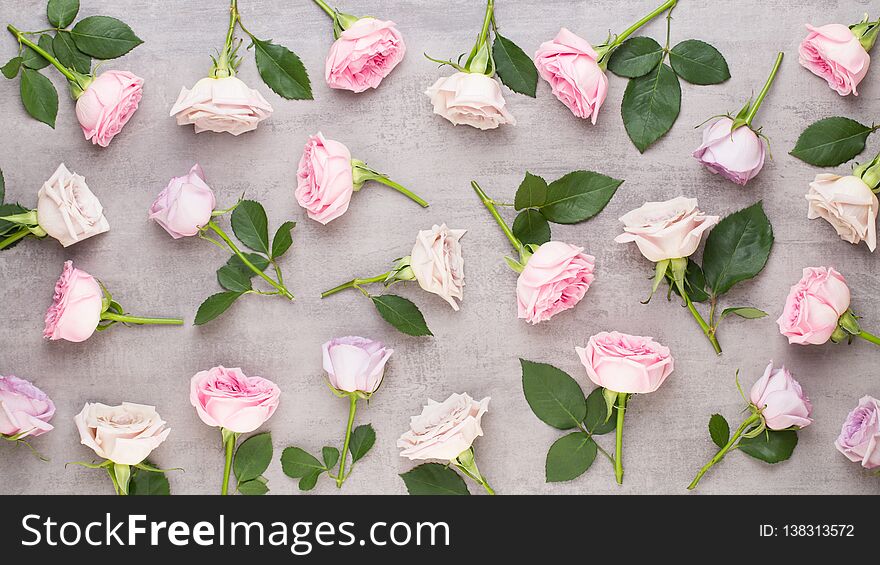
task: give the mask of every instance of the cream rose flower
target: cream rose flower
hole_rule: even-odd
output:
[[[120,465],[137,465],[144,461],[156,447],[163,443],[170,433],[170,429],[152,406],[124,402],[118,406],[109,406],[98,403],[86,403],[83,409],[74,419],[81,438],[81,443],[92,449],[98,456]]]
[[[483,130],[493,129],[503,124],[516,125],[516,120],[507,110],[500,86],[496,80],[484,74],[478,73],[458,72],[448,77],[439,79],[426,91],[434,106],[434,113],[445,118],[455,125],[464,124]]]
[[[256,129],[259,123],[269,117],[273,111],[272,107],[261,94],[236,77],[214,78],[207,77],[197,82],[191,90],[182,87],[178,100],[172,108],[170,114],[176,118],[179,125],[194,125],[196,134],[207,130],[218,133],[229,133],[236,136]]]
[[[864,240],[871,252],[875,250],[877,241],[876,224],[878,213],[878,198],[862,180],[855,176],[841,176],[830,174],[818,174],[810,185],[806,198],[809,202],[808,219],[823,218],[831,224],[843,240],[856,244]]]
[[[659,262],[664,260],[688,257],[695,252],[704,233],[719,222],[719,216],[707,216],[697,208],[697,199],[677,197],[663,202],[647,202],[643,206],[624,215],[619,219],[624,225],[624,233],[615,238],[615,242],[622,243],[635,242],[642,254],[651,262]]]
[[[488,410],[489,396],[477,402],[467,394],[453,394],[441,403],[430,400],[420,415],[411,418],[410,429],[398,439],[397,445],[401,450],[401,456],[413,460],[435,459],[445,461],[451,461],[470,448],[476,438],[483,435],[480,423],[482,417]]]
[[[62,163],[54,173],[43,185],[38,193],[37,216],[39,224],[47,234],[57,240],[65,247],[109,230],[109,224],[104,215],[102,205],[86,184],[84,177],[69,171]]]
[[[459,307],[455,299],[461,300],[463,296],[464,274],[462,251],[459,241],[467,230],[450,230],[445,223],[439,226],[435,225],[429,230],[420,231],[411,255],[411,268],[421,288],[442,297],[457,311]]]

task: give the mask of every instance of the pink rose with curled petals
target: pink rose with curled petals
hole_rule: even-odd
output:
[[[20,439],[39,436],[55,428],[49,423],[55,413],[55,406],[51,399],[41,390],[27,380],[11,376],[0,376],[0,436],[13,437]]]
[[[106,147],[128,122],[135,112],[142,97],[143,79],[127,71],[109,70],[96,77],[77,100],[75,110],[85,138],[102,147]]]
[[[849,413],[835,442],[835,447],[851,461],[860,463],[866,469],[874,469],[880,467],[880,402],[875,398],[866,395],[860,399],[858,406]]]
[[[668,348],[656,342],[650,337],[635,336],[616,332],[602,332],[591,337],[586,347],[577,347],[576,351],[590,379],[597,385],[614,392],[629,394],[636,393],[640,394],[653,392],[659,388],[674,370],[674,360]]]
[[[583,248],[560,242],[551,241],[544,244],[530,257],[517,281],[517,292],[518,317],[525,319],[528,323],[535,324],[547,320],[561,312],[572,308],[582,300],[594,280],[595,257],[582,253]]]
[[[549,83],[553,94],[579,118],[590,118],[592,123],[596,123],[599,110],[606,99],[608,88],[608,79],[597,61],[599,56],[588,42],[563,27],[553,40],[542,43],[535,54],[534,62],[540,76]]]
[[[837,328],[839,319],[849,309],[851,297],[845,277],[832,268],[817,267],[804,269],[802,279],[791,288],[787,298],[782,315],[776,320],[782,334],[788,338],[790,344],[817,345],[826,343]]]
[[[635,242],[644,257],[653,262],[659,262],[664,260],[689,257],[695,252],[705,232],[718,223],[720,219],[718,216],[708,216],[699,210],[697,200],[683,197],[679,197],[663,202],[649,202],[621,217],[620,221],[624,224],[624,233],[616,237],[614,241],[618,243]]]
[[[308,139],[299,163],[295,196],[300,206],[307,210],[308,217],[325,225],[344,214],[347,210],[354,190],[354,184],[351,153],[347,147],[340,142],[327,139],[319,132]]]
[[[206,184],[205,175],[200,165],[195,164],[186,176],[172,178],[168,185],[159,195],[152,205],[149,212],[149,219],[156,221],[162,227],[175,239],[197,235],[202,228],[209,223],[216,205],[215,196],[212,189]]]
[[[177,101],[170,111],[170,115],[176,117],[178,125],[194,125],[195,134],[207,131],[219,133],[229,133],[236,136],[256,129],[260,122],[271,116],[273,108],[261,94],[235,76],[217,78],[207,77],[198,81],[191,90],[182,88]]]
[[[784,430],[792,427],[801,428],[808,426],[813,421],[810,417],[812,406],[799,384],[784,366],[776,370],[771,362],[760,379],[754,384],[750,392],[750,400],[759,410],[766,426],[772,430]]]
[[[765,158],[765,149],[763,140],[747,125],[737,128],[731,135],[732,119],[725,117],[717,120],[704,129],[702,145],[693,154],[711,173],[717,174],[739,185],[743,186],[760,172],[763,166]]]
[[[323,368],[327,372],[330,383],[335,389],[346,392],[361,392],[368,395],[374,393],[382,383],[386,363],[395,350],[385,347],[381,342],[354,336],[333,339],[323,344],[322,348],[323,360]]]
[[[450,304],[455,311],[460,310],[456,299],[460,301],[463,297],[464,273],[462,250],[460,240],[467,231],[449,229],[445,224],[435,225],[429,230],[420,231],[410,257],[410,265],[416,280],[422,289],[440,296]]]
[[[101,320],[104,293],[96,279],[84,271],[73,267],[72,261],[65,261],[61,276],[56,284],[53,301],[47,311],[45,319],[44,337],[50,340],[64,340],[72,342],[83,342],[93,334]]]
[[[395,26],[394,22],[365,17],[357,20],[341,33],[330,49],[325,66],[325,80],[331,88],[349,90],[358,94],[370,88],[377,88],[381,82],[402,60],[406,51],[406,47],[402,36]]]
[[[434,106],[434,113],[443,117],[455,125],[464,124],[482,130],[494,129],[504,124],[516,125],[516,121],[506,108],[506,104],[499,83],[494,79],[482,73],[458,72],[448,77],[439,79],[426,91]]]
[[[830,24],[818,27],[807,24],[808,34],[799,47],[799,63],[814,74],[824,79],[832,89],[842,96],[850,94],[858,95],[857,86],[866,75],[870,64],[870,56],[850,28],[841,24]]]
[[[136,465],[141,463],[149,456],[151,452],[166,440],[171,431],[153,406],[124,402],[118,406],[109,406],[99,403],[86,403],[83,409],[74,419],[81,438],[81,443],[92,449],[98,456],[120,465]]]
[[[281,391],[275,383],[260,377],[248,377],[238,368],[227,369],[221,365],[206,371],[202,371],[191,377],[190,400],[203,422],[210,426],[223,428],[235,433],[248,433],[257,429],[274,414],[279,404]]]

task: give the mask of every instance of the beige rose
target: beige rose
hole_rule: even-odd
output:
[[[697,200],[683,197],[677,197],[664,202],[647,202],[643,206],[624,215],[619,219],[624,225],[624,233],[615,238],[615,242],[622,243],[635,242],[642,254],[651,262],[659,262],[664,260],[688,257],[695,252],[704,233],[719,222],[719,216],[707,216],[697,208]]]
[[[476,73],[459,72],[448,77],[437,80],[426,92],[434,106],[434,113],[444,117],[455,125],[464,124],[483,130],[493,129],[503,124],[515,125],[515,119],[507,110],[500,86],[496,80],[484,74]]]
[[[420,231],[411,254],[411,268],[421,288],[442,297],[457,311],[459,307],[455,300],[463,299],[464,273],[462,251],[459,241],[467,230],[449,230],[445,223],[439,226],[435,225],[429,230]]]
[[[831,224],[843,240],[856,244],[864,240],[871,252],[875,250],[877,241],[876,224],[878,213],[878,198],[862,180],[855,176],[841,176],[830,174],[818,174],[810,185],[806,198],[809,202],[808,219],[823,218]]]
[[[488,410],[489,396],[477,402],[467,394],[453,394],[442,403],[430,400],[419,416],[412,417],[410,424],[411,429],[403,434],[397,441],[397,445],[401,450],[401,456],[414,460],[435,459],[445,461],[453,461],[463,452],[470,449],[475,439],[483,434],[480,423],[482,417]]]
[[[144,461],[155,448],[165,441],[171,430],[165,427],[166,422],[160,417],[153,406],[123,402],[120,406],[109,406],[98,403],[86,403],[82,411],[74,417],[81,439],[81,443],[92,449],[98,456],[121,465],[136,465]]]
[[[237,77],[209,78],[199,80],[190,91],[183,87],[176,103],[171,110],[171,116],[175,116],[179,125],[194,125],[196,134],[207,131],[237,135],[256,129],[259,123],[270,116],[273,111],[272,107],[258,91],[251,89]]]
[[[48,235],[56,239],[65,247],[109,230],[109,224],[103,213],[103,208],[98,199],[90,190],[82,176],[70,172],[62,163],[50,178],[43,185],[38,193],[37,216],[39,224]]]

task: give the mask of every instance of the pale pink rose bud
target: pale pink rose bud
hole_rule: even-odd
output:
[[[443,117],[455,125],[464,124],[483,130],[493,129],[503,124],[516,125],[515,119],[507,110],[500,86],[496,80],[482,73],[458,72],[448,77],[439,79],[426,91],[434,106],[434,113]]]
[[[582,300],[595,278],[595,257],[583,253],[583,248],[561,242],[552,241],[544,244],[530,257],[518,279],[516,288],[518,312],[518,317],[533,325],[547,320],[561,312],[573,308]]]
[[[297,185],[295,196],[299,205],[307,211],[308,217],[324,225],[344,214],[347,210],[354,190],[353,174],[351,153],[346,146],[339,142],[325,138],[321,132],[309,137],[300,160],[297,173]]]
[[[331,339],[322,345],[323,363],[323,368],[327,372],[330,383],[335,389],[346,392],[359,392],[372,395],[382,383],[386,363],[395,350],[387,348],[380,342],[355,336]]]
[[[829,86],[843,96],[850,94],[858,95],[856,88],[867,73],[870,63],[870,56],[853,32],[847,26],[840,24],[830,24],[818,27],[807,24],[808,34],[801,44],[799,50],[799,63],[816,75],[826,80]]]
[[[258,91],[250,88],[241,80],[233,76],[221,78],[203,78],[196,83],[191,90],[182,88],[177,101],[171,109],[170,115],[176,117],[178,125],[194,125],[195,134],[205,131],[220,133],[229,133],[236,136],[256,129],[259,123],[272,115],[273,108]]]
[[[801,386],[784,366],[778,369],[774,369],[772,361],[760,379],[754,384],[750,392],[750,401],[760,410],[766,426],[772,430],[784,430],[792,427],[801,428],[808,426],[813,421],[810,417],[812,406],[809,400],[803,392]]]
[[[114,136],[118,134],[134,114],[142,97],[143,79],[127,71],[109,70],[96,77],[76,101],[76,114],[86,139],[102,147],[108,146]]]
[[[50,340],[64,340],[72,342],[83,342],[92,335],[100,322],[103,306],[104,292],[95,278],[83,271],[73,267],[72,261],[65,261],[61,276],[56,284],[53,302],[47,310],[45,321],[44,337]]]
[[[835,442],[835,447],[851,461],[860,463],[866,469],[874,469],[880,467],[880,401],[870,396],[864,396],[859,400],[859,405],[850,412],[843,424],[840,434]]]
[[[358,93],[371,88],[377,88],[381,82],[403,59],[406,49],[402,36],[395,26],[394,22],[365,17],[357,20],[341,33],[330,49],[325,66],[325,80],[331,88],[348,90]]]
[[[838,326],[838,320],[849,308],[851,296],[846,281],[842,275],[832,268],[817,267],[804,269],[802,279],[791,288],[787,298],[782,315],[776,320],[782,334],[788,338],[790,344],[812,344],[817,345],[827,343]]]
[[[92,193],[82,176],[70,172],[62,163],[50,178],[43,185],[38,193],[37,216],[40,227],[51,237],[57,240],[65,247],[109,230],[109,224],[103,213],[103,208],[97,197]]]
[[[464,269],[460,240],[465,234],[467,230],[451,230],[445,224],[435,225],[429,230],[420,231],[412,251],[410,266],[417,281],[422,289],[440,296],[450,304],[455,311],[460,310],[456,300],[463,299]]]
[[[118,406],[109,406],[99,403],[86,403],[82,411],[74,418],[82,444],[90,448],[100,457],[121,465],[136,465],[141,463],[149,456],[151,452],[166,440],[171,431],[153,406],[124,402]]]
[[[563,27],[554,39],[541,44],[534,57],[534,62],[540,76],[549,83],[553,94],[579,118],[590,118],[593,124],[596,123],[599,110],[606,98],[608,89],[608,80],[603,70],[597,63],[598,55],[589,42]]]
[[[401,449],[400,455],[411,460],[422,460],[431,459],[443,461],[451,461],[470,448],[477,437],[482,436],[481,419],[488,409],[489,396],[477,402],[467,394],[453,394],[441,403],[431,400],[424,406],[420,415],[411,418],[410,430],[401,435],[397,442],[397,447]]]
[[[602,332],[591,337],[586,347],[577,347],[576,351],[591,381],[597,385],[614,392],[629,394],[636,393],[648,393],[656,391],[674,370],[674,360],[668,348],[659,344],[649,337],[635,336],[621,333],[615,332]]]
[[[624,215],[619,219],[624,225],[624,233],[616,237],[614,241],[618,243],[635,242],[642,254],[651,262],[659,262],[664,260],[689,257],[696,251],[705,232],[718,223],[720,219],[718,216],[708,216],[698,209],[696,199],[678,197],[664,202],[647,202],[643,206]]]
[[[762,170],[765,158],[765,146],[761,138],[747,125],[737,128],[731,135],[732,120],[726,116],[715,121],[704,129],[702,145],[692,154],[713,174],[717,174],[743,187]]]
[[[190,389],[190,402],[196,409],[199,416],[204,423],[210,426],[223,428],[235,433],[248,433],[257,429],[275,413],[280,402],[281,391],[276,384],[269,380],[259,377],[248,377],[238,368],[227,369],[221,365],[206,371],[201,371],[192,377]]]
[[[0,376],[0,435],[8,437],[17,436],[19,440],[28,437],[35,437],[52,430],[53,426],[49,422],[55,414],[55,406],[51,399],[41,390],[25,379],[11,376]]]
[[[856,244],[864,240],[870,250],[874,252],[877,242],[876,224],[878,213],[878,198],[862,179],[855,176],[841,176],[830,174],[818,174],[810,185],[806,198],[809,202],[808,219],[823,218],[831,224],[843,240]]]
[[[172,178],[168,185],[160,194],[152,205],[149,212],[149,218],[155,221],[161,226],[175,239],[197,235],[202,227],[209,223],[216,205],[215,195],[210,187],[206,184],[204,172],[200,166],[196,163],[187,175]]]

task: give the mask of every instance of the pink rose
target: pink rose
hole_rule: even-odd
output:
[[[799,63],[816,75],[826,80],[829,86],[843,96],[850,94],[858,95],[856,88],[867,73],[870,63],[870,56],[853,32],[847,26],[840,24],[830,24],[816,28],[808,24],[807,28],[810,32],[802,42],[799,49]]]
[[[535,324],[547,320],[561,312],[572,308],[581,301],[594,280],[595,257],[582,253],[583,248],[560,242],[551,241],[544,244],[530,257],[517,281],[517,291],[518,317],[525,319],[528,323]]]
[[[26,380],[13,376],[0,376],[0,435],[20,439],[28,437],[35,437],[52,430],[53,426],[49,422],[55,414],[55,406],[51,399],[41,390]]]
[[[336,141],[327,139],[319,132],[308,140],[298,166],[297,178],[298,182],[295,195],[300,206],[306,209],[308,216],[324,225],[344,214],[347,210],[354,190],[354,186],[351,153],[345,145]]]
[[[434,105],[434,113],[443,117],[455,125],[464,124],[483,130],[493,129],[503,124],[516,125],[516,120],[507,110],[500,86],[496,80],[484,74],[478,73],[457,72],[449,77],[438,79],[426,92]]]
[[[73,267],[72,261],[65,261],[61,276],[56,284],[53,302],[47,310],[45,321],[44,337],[51,340],[66,340],[72,342],[82,342],[89,338],[95,331],[101,319],[104,294],[98,282],[89,274]]]
[[[176,117],[178,125],[194,125],[195,134],[205,131],[220,133],[229,133],[236,136],[256,129],[259,123],[271,116],[273,109],[267,100],[257,91],[248,87],[244,82],[234,76],[221,78],[204,78],[198,81],[190,91],[183,87],[169,115]]]
[[[76,101],[76,114],[86,139],[102,147],[107,147],[115,135],[119,133],[134,114],[142,97],[143,79],[127,71],[109,70],[96,77],[93,81]]]
[[[835,443],[835,447],[851,461],[858,462],[866,469],[874,469],[880,467],[880,401],[870,396],[865,396],[860,399],[858,406],[849,413],[842,427],[841,432]]]
[[[142,463],[154,449],[166,440],[171,431],[153,406],[124,402],[118,406],[109,406],[98,403],[86,403],[83,409],[74,419],[81,438],[81,443],[92,449],[98,456],[120,465],[136,465]]]
[[[635,242],[642,254],[651,262],[659,262],[664,260],[689,257],[695,252],[704,233],[719,222],[719,216],[707,216],[697,208],[697,200],[681,197],[662,202],[647,202],[643,206],[624,215],[619,219],[624,225],[624,232],[613,240],[618,243]]]
[[[731,135],[731,127],[734,121],[726,116],[717,120],[703,130],[703,143],[693,154],[711,173],[717,174],[739,185],[743,186],[760,172],[763,166],[765,157],[765,150],[764,143],[752,129],[747,125],[737,128]]]
[[[852,175],[843,177],[831,174],[818,174],[810,185],[806,198],[809,202],[808,219],[823,218],[831,224],[842,239],[855,245],[864,240],[870,251],[874,251],[877,243],[876,224],[880,204],[877,197],[868,185],[860,178]]]
[[[368,89],[378,87],[381,82],[403,59],[406,49],[402,36],[393,22],[366,17],[358,20],[342,32],[332,46],[326,59],[325,72],[326,83],[332,88],[348,90],[358,93]]]
[[[369,395],[375,392],[382,383],[386,363],[395,350],[387,348],[380,342],[354,336],[333,339],[323,344],[323,368],[327,372],[330,383],[335,389],[347,392],[361,392]]]
[[[614,392],[629,394],[636,393],[640,394],[653,392],[658,389],[673,371],[674,361],[668,348],[659,344],[649,337],[635,336],[621,333],[615,332],[602,332],[591,337],[586,347],[582,348],[578,347],[576,351],[590,379],[597,385]]]
[[[201,371],[191,378],[190,401],[205,424],[225,429],[235,433],[248,433],[257,429],[274,414],[279,404],[281,391],[275,383],[260,377],[248,377],[238,368],[229,369],[219,366],[206,371]]]
[[[175,239],[197,235],[202,227],[209,223],[216,205],[215,197],[211,188],[206,184],[204,172],[200,166],[196,163],[187,175],[172,178],[168,185],[160,194],[152,205],[149,212],[149,219],[155,220],[162,227]]]
[[[788,338],[790,344],[824,344],[829,340],[838,326],[839,319],[849,308],[851,296],[845,278],[833,268],[818,267],[804,269],[802,279],[790,289],[782,315],[776,320],[781,333]]]
[[[397,447],[401,449],[400,455],[411,460],[434,459],[444,461],[451,461],[470,448],[477,437],[482,436],[481,419],[488,410],[489,396],[477,402],[466,394],[453,394],[441,403],[429,400],[419,416],[411,417],[410,429],[399,437]]]
[[[784,366],[779,369],[774,369],[772,361],[767,367],[763,375],[753,386],[750,392],[750,401],[759,409],[767,427],[772,430],[784,430],[792,427],[801,428],[811,424],[813,420],[809,418],[812,410],[812,406],[809,400],[804,394],[801,387]]]
[[[608,80],[603,70],[597,63],[598,55],[590,43],[563,27],[554,39],[541,44],[534,57],[534,63],[541,77],[549,83],[553,94],[579,118],[591,118],[592,124],[596,123],[599,110],[605,100],[608,89]]]
[[[462,252],[460,241],[467,230],[451,230],[445,224],[435,225],[429,230],[420,231],[410,257],[410,265],[416,279],[421,288],[431,293],[437,294],[449,303],[456,312],[460,309],[456,301],[463,299],[464,272]]]

